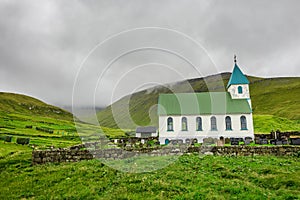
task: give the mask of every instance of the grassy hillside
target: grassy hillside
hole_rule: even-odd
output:
[[[289,119],[296,120],[300,120],[300,77],[295,78],[271,78],[253,81],[251,82],[250,87],[251,97],[253,106],[253,110],[254,114],[261,115],[272,115]]]
[[[101,125],[108,127],[117,127],[134,128],[138,125],[152,125],[157,126],[158,122],[157,113],[157,105],[158,97],[160,93],[170,93],[171,91],[182,92],[204,92],[209,91],[213,92],[226,90],[226,86],[231,74],[229,73],[223,73],[223,74],[185,81],[172,84],[169,85],[169,89],[165,87],[157,87],[135,93],[130,96],[126,96],[98,113],[98,118]],[[255,132],[268,132],[273,129],[290,130],[300,130],[300,78],[261,78],[249,76],[251,97],[253,108]],[[112,106],[121,122],[117,125],[112,114]],[[128,107],[127,105],[128,101],[130,115],[134,123],[130,122],[124,108]],[[265,120],[271,121],[266,115],[273,115],[270,126],[265,124],[261,127]],[[276,123],[283,119],[290,126],[284,126],[284,124]],[[192,90],[187,86],[187,85],[191,86]]]
[[[9,93],[0,92],[0,112],[11,113],[17,114],[15,113],[17,113],[25,115],[33,115],[38,116],[58,119],[69,120],[69,121],[73,120],[73,115],[69,112],[66,111],[62,109],[45,103],[37,99],[24,95],[19,94]]]
[[[71,163],[51,164],[36,166],[31,166],[30,162],[31,150],[27,147],[18,147],[14,144],[6,144],[0,143],[0,180],[1,178],[0,186],[1,190],[0,195],[0,199],[296,199],[300,198],[300,178],[300,170],[299,165],[300,159],[296,157],[276,157],[272,156],[258,157],[230,157],[187,155],[182,156],[176,161],[165,168],[149,173],[143,173],[137,174],[120,172],[104,165],[97,160],[83,161],[76,163]],[[133,159],[129,159],[126,164],[140,164]],[[167,157],[160,157],[160,162],[164,162]]]
[[[47,148],[51,146],[58,147],[66,147],[81,143],[79,135],[89,139],[99,137],[99,134],[104,134],[110,137],[118,137],[125,136],[125,132],[122,130],[102,127],[102,131],[94,125],[78,122],[77,123],[80,133],[75,127],[72,114],[57,107],[49,105],[37,99],[23,95],[8,93],[0,93],[0,137],[13,136],[12,143],[15,143],[17,138],[30,138],[30,145],[36,148]]]

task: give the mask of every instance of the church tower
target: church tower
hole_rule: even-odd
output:
[[[248,102],[250,106],[250,108],[252,108],[251,103],[249,87],[249,81],[245,75],[242,72],[237,64],[236,56],[234,56],[234,63],[235,63],[233,71],[228,83],[227,88],[227,90],[230,94],[232,99],[247,99]]]

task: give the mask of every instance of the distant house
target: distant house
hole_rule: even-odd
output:
[[[203,142],[203,139],[208,137],[215,138],[226,137],[242,138],[249,137],[254,138],[252,111],[249,87],[249,82],[246,76],[242,72],[235,61],[235,63],[233,71],[227,86],[227,92],[214,92],[192,93],[184,93],[162,94],[159,95],[158,105],[159,127],[159,138],[160,144],[167,144],[173,140],[181,141],[184,143],[188,143],[191,141]]]
[[[141,138],[156,137],[158,136],[156,127],[152,126],[147,126],[145,127],[137,127],[136,130],[136,137]]]

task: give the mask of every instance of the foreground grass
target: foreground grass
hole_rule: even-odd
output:
[[[300,171],[299,158],[293,157],[226,157],[187,155],[182,156],[176,161],[165,168],[152,172],[135,174],[131,173],[124,173],[111,168],[103,164],[99,160],[84,161],[77,163],[66,163],[31,166],[30,162],[31,150],[25,147],[20,151],[10,143],[9,149],[0,160],[0,186],[1,190],[0,195],[0,199],[296,199],[300,198],[300,179],[299,181]]]

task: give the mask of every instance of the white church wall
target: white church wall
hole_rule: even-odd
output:
[[[222,136],[225,138],[228,137],[242,137],[242,138],[246,137],[250,137],[254,138],[253,123],[252,118],[252,114],[231,114],[227,115],[198,115],[175,116],[159,116],[159,139],[161,144],[165,144],[165,139],[174,140],[174,139],[178,140],[179,139],[183,140],[184,143],[186,139],[190,139],[197,138],[198,142],[202,142],[204,137],[205,138],[209,137],[218,138]],[[188,129],[187,131],[182,131],[181,123],[182,117],[187,117]],[[215,116],[217,121],[217,130],[212,132],[211,127],[211,116]],[[202,120],[202,131],[196,131],[196,118],[201,116]],[[247,130],[241,130],[241,126],[240,117],[245,115],[247,124]],[[173,131],[167,131],[167,121],[168,117],[173,117]],[[232,130],[226,130],[225,117],[227,116],[231,117]]]

